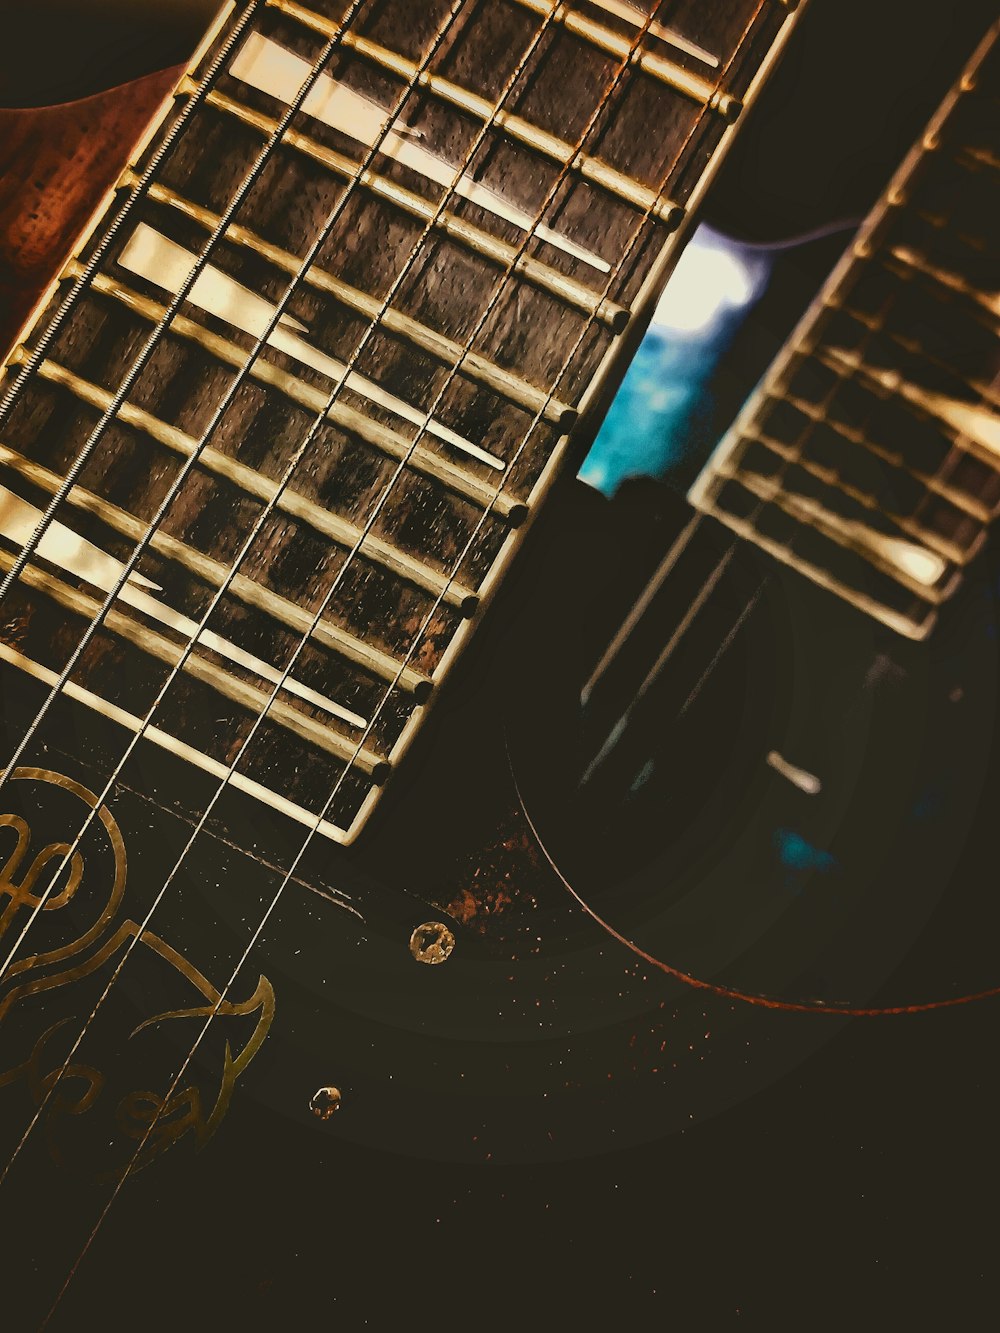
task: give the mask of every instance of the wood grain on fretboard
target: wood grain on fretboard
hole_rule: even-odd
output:
[[[995,27],[985,39],[927,131],[907,159],[810,311],[690,493],[693,502],[795,568],[911,638],[922,638],[934,624],[938,607],[959,585],[961,568],[977,553],[1000,506],[1000,273],[997,240],[1000,223],[1000,45]]]
[[[421,64],[455,6],[452,0],[363,4],[317,83],[58,509],[63,545],[38,550],[10,595],[0,631],[2,655],[51,684],[104,599],[71,559],[45,558],[76,536],[124,564],[183,466],[191,470],[137,566],[160,612],[129,584],[74,672],[72,694],[136,729],[172,669],[266,506],[273,508],[209,622],[209,631],[157,708],[153,739],[223,772],[266,707],[268,715],[240,762],[236,785],[277,793],[311,822],[339,783],[324,829],[333,836],[355,833],[500,568],[525,517],[536,508],[574,419],[607,377],[627,322],[643,319],[665,278],[677,231],[795,7],[770,0],[688,0],[658,6],[660,23],[634,47],[649,9],[614,2],[565,6],[530,0],[462,4],[426,71]],[[77,286],[51,332],[40,322],[11,359],[14,388],[0,421],[0,484],[15,498],[0,507],[1,565],[9,571],[19,548],[12,515],[45,511],[276,126],[344,16],[338,0],[254,4],[236,42],[232,17],[201,67],[226,57],[205,88],[186,77],[177,93],[179,119],[151,176],[141,160],[122,179],[119,196],[133,200],[122,224],[65,273]],[[261,354],[245,375],[254,343],[292,281],[296,289]],[[359,169],[385,119],[416,84],[369,168]],[[495,104],[544,23],[547,28],[499,115]],[[337,223],[301,281],[302,260],[336,209]],[[285,487],[280,479],[315,422],[321,429]],[[308,640],[274,706],[267,698],[305,634]],[[206,440],[213,416],[237,378],[240,387]],[[498,282],[503,291],[481,329],[476,328]],[[383,315],[380,308],[404,267],[407,273]],[[618,78],[591,132],[584,130]]]

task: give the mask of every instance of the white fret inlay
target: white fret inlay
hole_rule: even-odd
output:
[[[208,265],[202,271],[186,297],[193,305],[257,338],[263,336],[274,317],[276,307],[214,266]],[[117,261],[121,267],[175,295],[180,290],[197,261],[197,256],[143,223],[139,224]],[[389,393],[369,379],[353,371],[343,380],[348,389],[433,435],[452,446],[502,472],[504,462],[401,399]],[[306,326],[284,314],[266,338],[268,345],[331,379],[340,380],[348,370],[345,363],[320,351],[301,336]]]
[[[531,231],[540,239],[600,272],[609,274],[612,268],[602,257],[538,222],[536,218],[418,144],[421,136],[397,119],[379,143],[388,120],[386,110],[325,73],[317,81],[303,103],[303,112],[370,148],[378,142],[380,152],[524,231]],[[292,104],[310,73],[310,63],[270,39],[254,32],[248,38],[228,70],[234,77],[287,105]]]
[[[133,571],[117,594],[117,600],[250,671],[262,678],[356,728],[363,729],[367,724],[365,719],[288,676],[283,677],[274,667],[207,629],[200,630],[196,622],[164,605],[144,589],[160,591],[159,586]],[[53,521],[48,526],[37,547],[38,556],[109,594],[120,579],[125,567],[122,563],[63,524]],[[42,511],[0,485],[0,534],[17,545],[26,546],[43,518]]]
[[[718,58],[675,31],[653,21],[647,29],[649,34],[713,68],[718,68],[720,62]],[[645,23],[647,15],[635,5],[628,3],[624,0],[591,0],[595,6],[638,27]]]

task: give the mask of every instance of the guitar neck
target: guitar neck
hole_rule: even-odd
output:
[[[124,175],[101,239],[67,267],[54,318],[38,321],[12,355],[13,383],[1,407],[0,564],[11,604],[0,655],[29,673],[307,824],[348,842],[364,823],[550,483],[570,457],[569,431],[613,380],[666,279],[682,229],[788,28],[790,7],[766,0],[672,6],[669,29],[632,4],[460,3],[256,2],[225,18],[210,48],[178,87],[168,129]]]
[[[814,304],[692,489],[691,502],[821,585],[910,638],[924,638],[961,580],[961,570],[976,554],[1000,505],[1000,418],[997,414],[998,330],[997,210],[1000,176],[994,150],[1000,91],[1000,27],[995,26],[984,39],[928,128],[910,153]]]

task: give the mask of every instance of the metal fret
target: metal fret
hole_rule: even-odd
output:
[[[234,597],[298,634],[306,634],[318,644],[415,697],[418,702],[425,702],[432,690],[432,682],[419,672],[347,633],[328,620],[321,620],[311,629],[312,618],[294,603],[239,572],[228,584]],[[185,569],[210,586],[219,588],[226,584],[231,572],[223,563],[208,556],[168,533],[158,529],[148,542],[151,550]],[[76,484],[67,495],[67,503],[98,518],[110,528],[137,543],[145,533],[146,525],[126,511]],[[63,479],[59,475],[0,444],[0,464],[48,494],[56,494]]]
[[[870,384],[934,417],[938,422],[957,437],[956,443],[962,443],[989,463],[1000,466],[1000,416],[983,407],[951,398],[946,395],[929,391],[908,382],[897,371],[884,371],[865,364],[861,357],[837,347],[817,349],[817,355],[829,365],[843,368],[864,382]]]
[[[836,491],[875,514],[885,513],[901,531],[933,549],[947,559],[957,564],[965,563],[974,552],[959,546],[901,513],[883,509],[876,498],[845,480],[839,473],[823,466],[761,431],[749,431],[745,438],[756,444]],[[745,455],[739,468],[727,469],[726,475],[739,479],[754,472]],[[980,533],[974,549],[981,545],[982,535]]]
[[[891,467],[901,469],[932,493],[939,495],[950,504],[961,510],[970,517],[984,524],[990,522],[997,511],[985,505],[975,496],[950,486],[940,477],[908,465],[901,452],[891,453],[868,438],[862,431],[853,429],[842,422],[827,422],[824,413],[809,403],[786,390],[779,395],[797,410],[817,423],[826,422],[835,434],[856,445]],[[805,461],[796,455],[797,462]]]
[[[338,545],[350,549],[363,538],[361,529],[287,487],[281,491],[272,481],[210,446],[201,451],[199,462],[207,470],[226,479],[247,493],[302,521]],[[460,584],[443,578],[427,566],[368,534],[360,545],[363,555],[380,564],[391,572],[436,596],[442,596],[465,614],[473,613],[478,600],[474,593]],[[143,431],[182,457],[194,458],[199,444],[193,437],[127,402],[117,415],[123,423]],[[62,385],[80,399],[101,410],[106,410],[111,394],[51,361],[46,361],[37,369],[41,378]]]
[[[445,209],[433,225],[445,235],[500,267],[512,267],[517,276],[598,320],[613,332],[622,333],[630,318],[629,311],[531,256],[518,254],[518,249]],[[356,180],[371,193],[425,223],[434,222],[436,208],[432,202],[359,164],[298,131],[290,130],[285,134],[285,142],[347,181]],[[272,134],[278,121],[214,90],[206,99],[208,104],[265,134]],[[196,85],[189,83],[186,90],[194,93]]]
[[[749,541],[785,565],[789,565],[821,587],[907,638],[921,641],[930,632],[937,620],[937,609],[922,602],[919,611],[902,608],[867,592],[864,583],[837,576],[826,566],[804,557],[787,543],[776,540],[761,529],[758,518],[748,519],[730,511],[726,503],[710,510],[735,534]]]
[[[578,411],[513,373],[475,353],[469,353],[462,364],[462,375],[478,382],[510,401],[545,419],[563,431],[571,430],[578,418]],[[455,366],[462,354],[462,347],[454,340],[390,306],[380,319],[380,327],[429,354],[446,366]],[[379,317],[380,304],[375,298],[314,265],[303,276],[304,283],[335,298],[339,302],[368,319]],[[225,233],[227,240],[251,250],[291,275],[298,272],[302,262],[289,252],[271,244],[247,228],[232,223]],[[219,215],[154,182],[148,192],[151,199],[167,205],[211,230],[218,225]],[[136,178],[127,176],[126,183]]]
[[[309,49],[307,33],[288,34],[296,14],[288,5],[269,5],[274,21],[229,42],[219,78],[198,93],[193,79],[182,81],[179,96],[199,99],[151,179],[137,165],[121,187],[142,192],[130,227],[93,263],[70,264],[67,277],[87,277],[77,316],[41,356],[26,350],[29,373],[0,451],[0,464],[81,515],[85,533],[101,524],[113,552],[129,541],[173,566],[158,573],[181,604],[204,605],[236,636],[272,644],[294,628],[311,648],[301,681],[322,680],[334,700],[370,719],[372,753],[396,760],[406,751],[420,718],[413,708],[447,669],[467,636],[461,621],[496,584],[514,543],[509,534],[548,486],[566,450],[562,435],[599,393],[593,377],[610,366],[612,341],[637,301],[645,315],[669,267],[667,237],[683,211],[666,202],[674,178],[684,199],[696,201],[726,135],[723,117],[680,109],[664,145],[617,150],[634,176],[585,151],[598,131],[608,145],[604,109],[620,87],[633,115],[674,101],[655,82],[637,76],[648,51],[622,62],[614,79],[594,83],[595,58],[571,42],[553,43],[562,65],[550,61],[548,27],[566,16],[550,12],[503,84],[512,91],[524,77],[542,115],[513,116],[505,98],[432,73],[429,53],[424,66],[334,24],[340,46],[353,57],[294,95],[302,115],[294,121],[257,110],[274,94],[287,103],[291,83],[253,75],[241,94],[237,80],[275,47],[296,61]],[[339,381],[374,404],[373,413],[420,404],[443,379],[445,386],[418,425],[453,446],[482,449],[481,463],[504,468],[503,487],[316,388],[311,374]],[[311,792],[331,790],[330,770],[311,751],[334,752],[296,731],[304,749],[269,735],[255,739],[248,771],[310,807]],[[728,43],[747,42],[733,66],[734,92],[748,87],[782,23],[741,0],[718,24]],[[104,664],[138,650],[179,665],[181,649],[116,608],[100,643]],[[249,578],[229,563],[232,541],[211,531],[228,505],[235,516],[232,537],[259,525],[250,499],[303,522],[300,530],[275,522],[252,551]],[[333,825],[354,834],[372,808],[371,772],[349,765],[334,783]],[[93,480],[81,468],[59,481],[61,461],[80,430],[90,428],[83,402],[125,430],[110,429]],[[603,294],[502,238],[513,225],[560,250],[561,267],[593,260],[615,275]],[[145,708],[141,673],[124,672],[94,689],[133,721]],[[257,162],[257,137],[278,141],[266,176],[243,198],[237,215],[229,196],[245,162]],[[169,336],[141,380],[129,369],[144,324],[169,318]],[[372,168],[383,143],[401,167],[445,188],[424,197]],[[409,129],[392,78],[430,94],[427,128]],[[299,460],[306,489],[335,496],[337,513],[269,480]],[[343,110],[360,96],[353,72],[366,66],[375,89],[361,126],[343,125]],[[494,177],[480,189],[511,203],[494,209],[481,192],[472,170],[480,144],[496,149]],[[451,192],[495,216],[498,234],[447,208]],[[195,464],[166,508],[157,497],[170,482],[170,461],[161,450]],[[164,710],[201,707],[201,695],[166,678]],[[31,631],[5,648],[37,663],[49,662]],[[245,669],[287,657],[285,648],[231,658]],[[337,547],[361,547],[340,567],[310,534],[328,537]],[[369,150],[357,158],[325,146],[344,132]],[[467,142],[462,116],[482,125],[459,166],[453,143]],[[490,33],[496,14],[477,10],[464,32]],[[303,375],[267,358],[269,346],[309,368]],[[155,451],[147,485],[140,432],[163,448]],[[405,149],[423,139],[427,152],[466,183]],[[453,421],[466,427],[461,445],[434,429]],[[320,648],[335,654],[334,681],[325,683]],[[187,718],[168,727],[180,746],[190,744]],[[195,665],[196,683],[216,692],[219,679]],[[170,533],[146,525],[140,515],[155,507]],[[207,230],[217,255],[210,263],[194,231]],[[74,629],[51,639],[56,654],[75,641]],[[55,614],[37,601],[39,633]],[[551,207],[561,230],[547,233],[543,217]],[[518,33],[535,28],[511,10]],[[324,225],[343,213],[342,236]],[[206,660],[226,683],[238,678]],[[377,680],[403,687],[379,694]],[[314,134],[296,128],[313,115]]]
[[[546,16],[554,12],[554,19],[571,33],[603,51],[620,59],[628,59],[645,73],[716,113],[728,123],[735,122],[742,109],[741,101],[718,88],[709,81],[639,47],[633,55],[630,42],[611,30],[574,11],[562,0],[512,0],[523,8],[541,16]]]
[[[1000,316],[1000,294],[984,292],[961,277],[927,261],[910,248],[903,246],[892,246],[888,252],[888,256],[906,268],[925,277],[947,289],[969,299],[992,316]]]
[[[358,410],[338,401],[327,410],[327,394],[309,385],[303,380],[263,359],[258,359],[249,370],[250,377],[274,388],[301,405],[354,433],[397,461],[406,460],[409,466],[441,482],[455,492],[485,507],[494,502],[498,514],[507,517],[520,506],[511,497],[497,494],[495,490],[432,452],[419,446],[413,447],[405,437],[381,425]],[[173,332],[200,345],[220,360],[242,370],[248,358],[240,345],[211,332],[188,317],[177,315],[170,324]],[[113,278],[98,273],[92,281],[92,290],[115,299],[152,322],[160,321],[166,308],[160,303],[143,296]],[[78,267],[74,261],[67,272],[73,277]]]
[[[313,813],[279,793],[239,772],[229,773],[227,766],[158,726],[145,724],[142,718],[110,702],[94,692],[71,680],[61,686],[63,695],[134,734],[141,733],[154,746],[178,758],[219,781],[226,780],[233,789],[252,797],[273,810],[335,843],[345,843],[345,832],[328,819],[317,820]],[[0,641],[0,661],[9,664],[51,690],[59,684],[58,674]]]
[[[190,653],[182,664],[183,671],[257,717],[267,708],[268,717],[284,729],[345,763],[353,763],[379,786],[388,778],[390,766],[386,760],[340,735],[327,724],[318,722],[277,699],[268,707],[270,695],[243,682],[196,653]],[[108,630],[173,668],[181,662],[185,644],[175,642],[117,610],[107,612],[104,623]],[[17,576],[25,585],[50,597],[65,609],[89,621],[96,616],[101,606],[100,601],[81,592],[29,562]],[[15,568],[15,557],[0,548],[0,569],[8,573]]]
[[[943,586],[939,586],[948,574],[948,563],[941,557],[913,543],[884,534],[868,526],[844,518],[815,500],[788,489],[782,484],[743,470],[725,466],[720,475],[735,481],[762,501],[774,505],[849,549],[862,554],[877,567],[890,574],[905,588],[936,606],[954,590],[957,580],[952,574]]]
[[[416,84],[444,102],[484,122],[489,122],[507,136],[575,173],[644,213],[648,213],[671,229],[679,225],[684,215],[682,207],[658,196],[655,191],[596,157],[576,149],[569,143],[517,115],[495,107],[489,100],[433,72],[419,71],[414,62],[360,34],[349,33],[342,44],[380,68]],[[267,0],[268,5],[297,20],[318,34],[329,35],[336,27],[334,21],[290,0]]]

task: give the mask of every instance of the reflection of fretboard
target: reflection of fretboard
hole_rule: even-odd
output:
[[[239,758],[232,782],[337,838],[354,833],[373,804],[376,787],[403,751],[430,696],[566,450],[566,432],[620,364],[625,325],[641,325],[665,280],[679,225],[703,189],[741,106],[753,93],[788,27],[788,0],[679,0],[660,24],[642,3],[426,0],[254,2],[223,22],[198,82],[186,77],[176,94],[180,117],[120,184],[126,210],[92,254],[69,266],[70,295],[53,325],[38,324],[9,363],[14,385],[0,409],[0,570],[12,580],[0,631],[0,656],[52,685],[109,595],[116,599],[67,681],[66,692],[136,732],[165,684],[147,735],[220,776]],[[42,539],[31,533],[57,497]],[[128,562],[150,528],[135,574]]]
[[[1000,506],[1000,417],[998,406],[1000,291],[997,239],[1000,221],[1000,47],[994,27],[861,230],[856,241],[692,489],[692,502],[810,577],[909,637],[922,638],[934,624],[937,606],[952,593]]]

